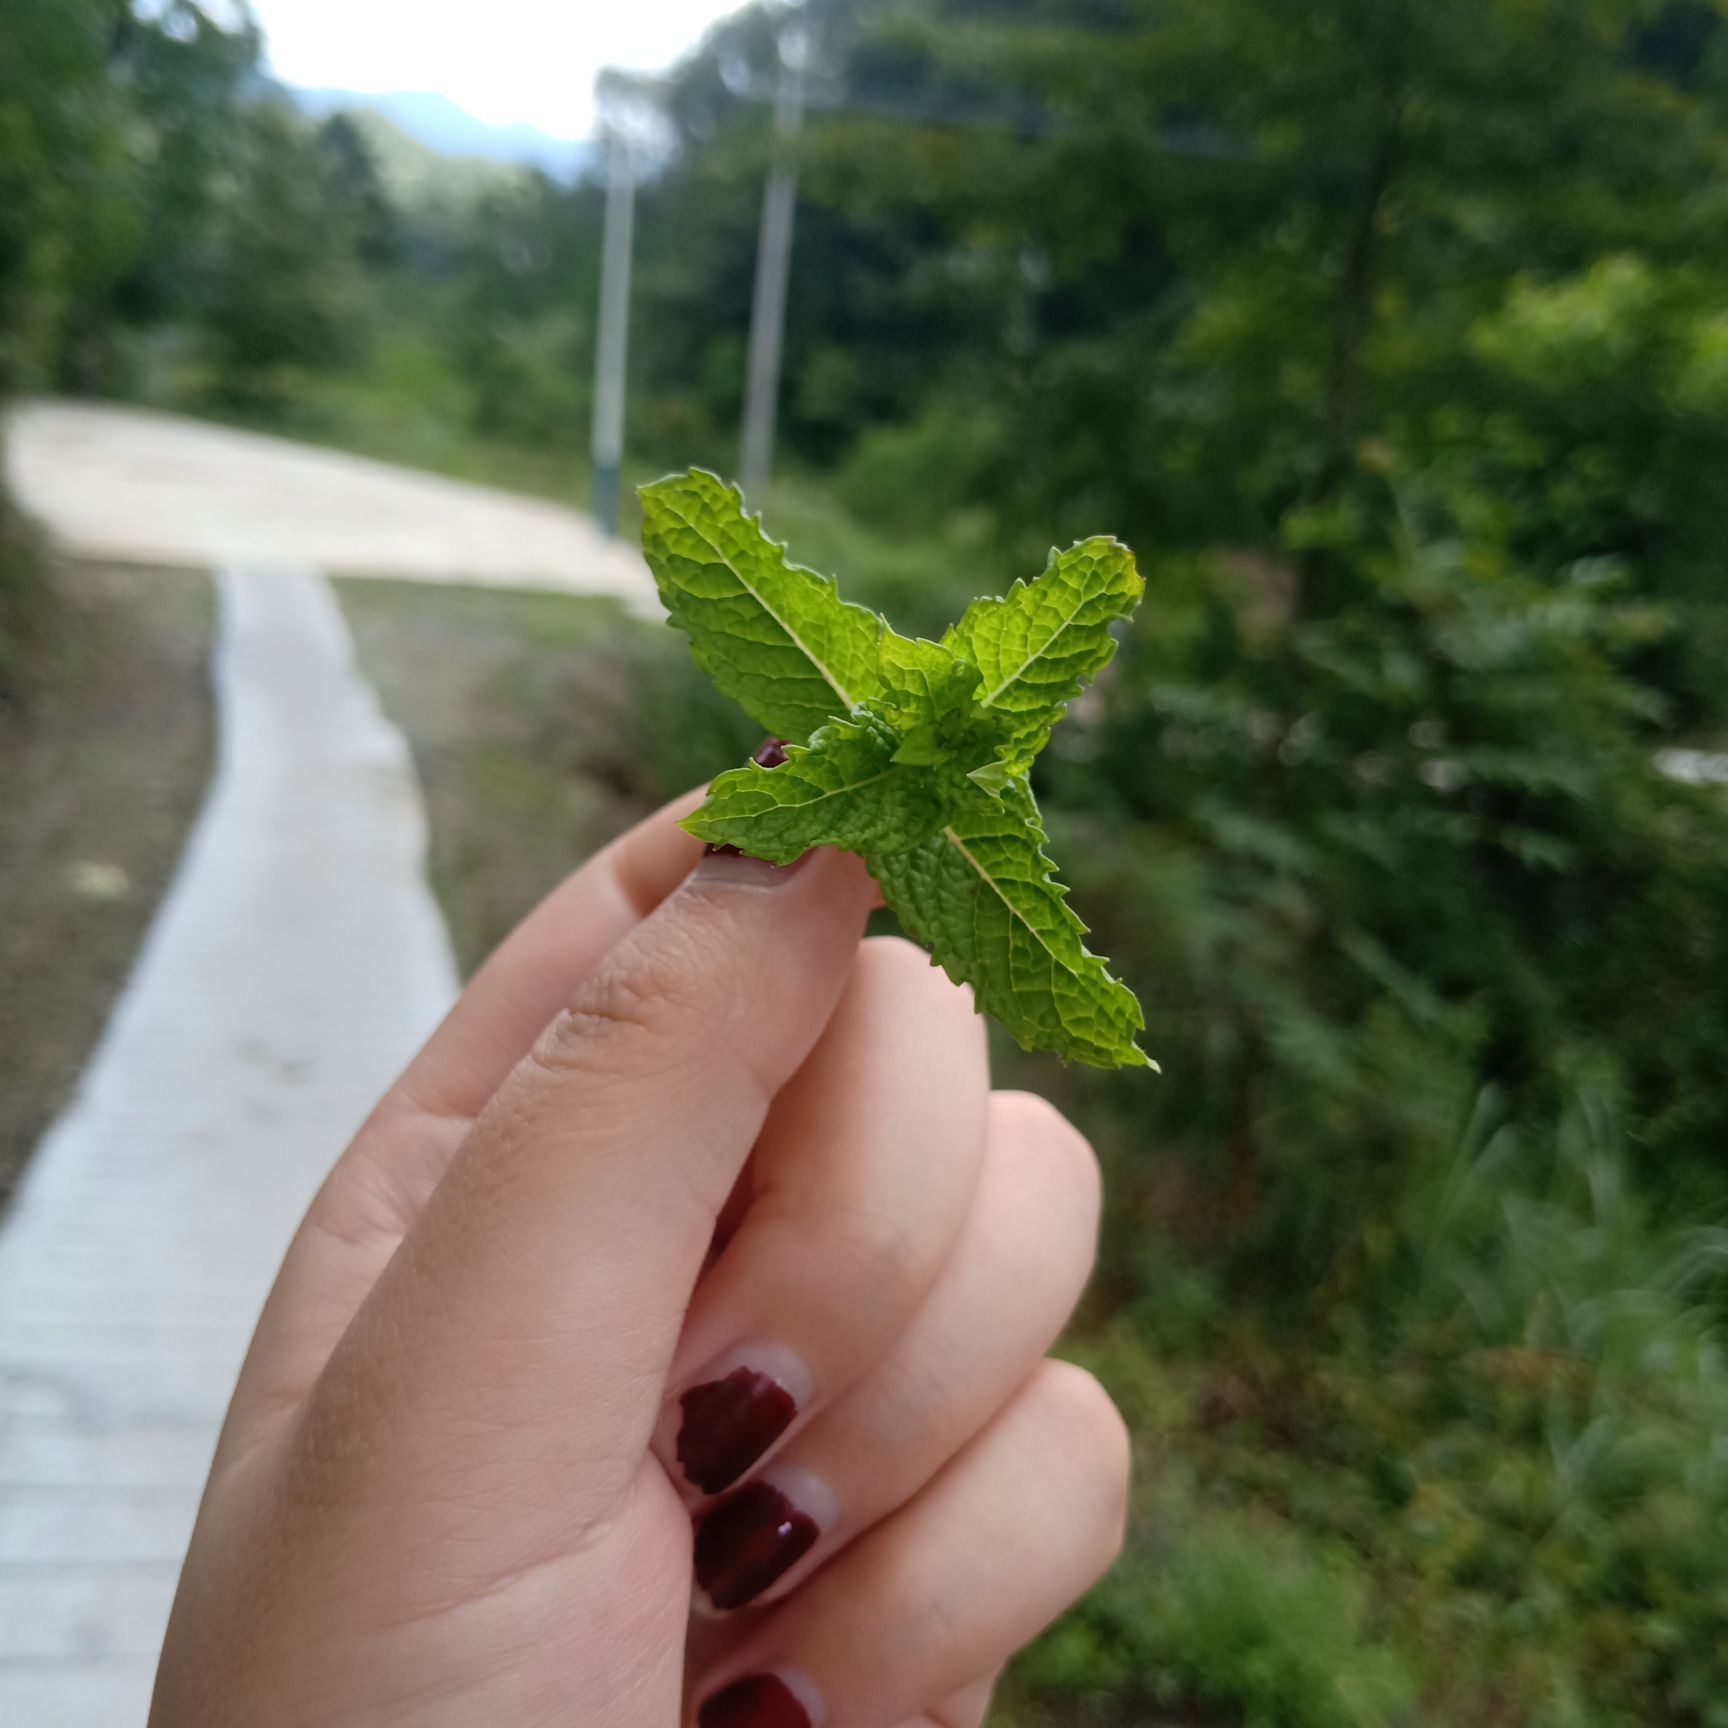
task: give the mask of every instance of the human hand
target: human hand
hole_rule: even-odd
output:
[[[292,1244],[235,1391],[169,1627],[151,1719],[156,1728],[602,1725],[612,1728],[976,1728],[1002,1661],[1100,1575],[1120,1545],[1129,1450],[1119,1416],[1089,1376],[1044,1358],[1091,1269],[1099,1186],[1089,1149],[1048,1105],[989,1090],[983,1030],[968,1001],[906,943],[860,940],[874,888],[854,858],[821,852],[786,871],[701,849],[674,825],[688,800],[615,842],[548,899],[495,954],[335,1167]]]

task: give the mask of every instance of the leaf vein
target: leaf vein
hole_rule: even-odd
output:
[[[810,662],[848,710],[857,705],[834,673],[816,652],[758,589],[734,560],[698,523],[669,503],[668,512],[674,516],[714,554],[718,560],[782,630],[788,639]]]
[[[1061,636],[1076,623],[1080,613],[1087,601],[1083,595],[1076,602],[1072,610],[1036,650],[1030,651],[1011,674],[1006,677],[992,690],[980,698],[980,706],[990,707],[1008,689],[1026,675],[1029,669],[1050,652]]]
[[[969,849],[951,825],[943,829],[944,836],[957,850],[966,862],[998,897],[1009,912],[1029,933],[1042,951],[1064,970],[1072,974],[1073,970],[1050,945],[1044,935],[1004,892],[991,873]]]

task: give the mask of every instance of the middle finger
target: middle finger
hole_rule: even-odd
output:
[[[1094,1259],[1100,1192],[1097,1164],[1085,1140],[1048,1104],[1027,1094],[993,1096],[988,1151],[974,1208],[942,1278],[890,1354],[758,1475],[717,1502],[699,1522],[694,1556],[700,1606],[721,1612],[775,1600],[920,1491],[1017,1393],[1060,1333],[1083,1289]]]
[[[655,1446],[672,1479],[696,1500],[730,1488],[871,1367],[899,1334],[937,1278],[967,1215],[983,1159],[988,1093],[986,1042],[969,993],[950,985],[919,950],[898,939],[863,943],[846,991],[813,1055],[777,1099],[755,1150],[739,1225],[694,1293],[675,1361]]]

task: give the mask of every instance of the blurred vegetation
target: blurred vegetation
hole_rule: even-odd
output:
[[[1728,18],[1710,0],[813,0],[738,11],[658,91],[664,135],[639,196],[630,423],[634,469],[732,463],[780,41],[798,25],[809,92],[773,526],[909,627],[935,629],[969,596],[1038,570],[1049,541],[1111,530],[1139,548],[1149,599],[1115,666],[1060,733],[1039,787],[1082,908],[1147,1002],[1160,1082],[1072,1074],[1004,1052],[1003,1074],[1056,1095],[1093,1134],[1112,1181],[1103,1269],[1074,1345],[1115,1388],[1142,1439],[1142,1500],[1124,1567],[1016,1671],[1001,1708],[1010,1723],[1501,1724],[1553,1728],[1728,1726],[1728,1412],[1723,1351],[1728,1253],[1728,816],[1720,796],[1657,775],[1659,749],[1728,744],[1728,313]],[[10,386],[129,392],[556,496],[582,478],[604,190],[527,173],[431,173],[369,121],[300,119],[256,75],[258,41],[183,0],[10,0],[0,16],[0,352]],[[428,678],[395,680],[446,841],[439,887],[475,951],[591,832],[735,757],[747,742],[667,639],[488,595],[461,617],[350,594],[365,649],[453,667],[473,729],[433,750]]]

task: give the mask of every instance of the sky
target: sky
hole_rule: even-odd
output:
[[[636,70],[663,70],[697,42],[710,24],[737,8],[739,0],[415,0],[253,0],[253,8],[267,36],[269,65],[280,78],[295,85],[344,88],[366,93],[406,90],[438,92],[492,125],[526,121],[560,138],[585,138],[593,127],[593,79],[603,67],[614,65]]]

